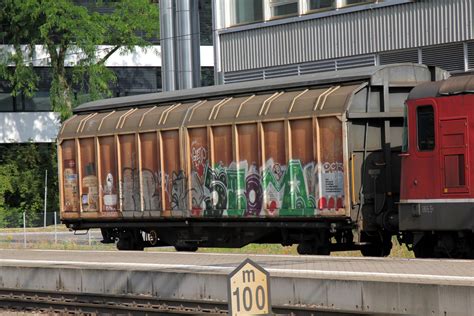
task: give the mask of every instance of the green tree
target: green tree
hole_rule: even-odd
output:
[[[110,86],[116,79],[114,73],[105,66],[105,62],[112,54],[133,52],[136,47],[146,47],[150,45],[150,40],[159,34],[159,18],[158,7],[153,1],[147,0],[92,1],[93,5],[81,6],[71,0],[0,0],[0,38],[11,45],[0,49],[0,79],[8,81],[14,96],[21,93],[31,97],[37,89],[38,79],[33,70],[33,63],[36,45],[43,45],[49,56],[52,78],[52,84],[50,93],[53,110],[60,112],[62,119],[69,117],[74,104],[73,97],[73,86],[79,86],[82,93],[86,93],[91,100],[111,95]],[[111,13],[103,14],[97,13],[95,7],[111,6]],[[70,54],[78,56],[78,62],[73,65],[67,65],[67,58]],[[97,49],[97,45],[113,45],[104,54]],[[72,68],[72,73],[67,73],[67,68]]]
[[[56,161],[56,146],[53,144],[37,144],[30,143],[26,144],[4,144],[0,145],[0,227],[10,226],[13,227],[19,227],[22,222],[22,213],[27,212],[28,225],[37,225],[44,207],[44,184],[45,170],[48,170],[48,212],[58,211],[59,206],[57,170]]]

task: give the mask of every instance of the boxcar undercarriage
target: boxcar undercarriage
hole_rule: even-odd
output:
[[[199,247],[240,248],[252,243],[263,244],[280,244],[284,246],[298,245],[297,250],[299,254],[328,255],[332,252],[339,251],[360,250],[364,255],[379,256],[385,256],[389,254],[392,246],[390,234],[381,237],[378,231],[372,235],[366,234],[361,238],[364,242],[354,242],[353,232],[355,227],[349,218],[328,221],[310,219],[305,221],[297,220],[283,221],[279,220],[269,221],[233,220],[221,221],[223,220],[205,221],[195,219],[147,222],[82,222],[65,223],[70,229],[79,230],[94,228],[100,228],[103,236],[102,243],[116,243],[119,250],[142,250],[147,247],[160,247],[173,246],[178,251],[196,251]]]

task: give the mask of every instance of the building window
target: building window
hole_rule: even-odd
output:
[[[309,4],[308,8],[310,11],[321,10],[331,9],[336,8],[336,0],[309,0]]]
[[[233,25],[253,23],[256,22],[260,22],[264,20],[264,12],[263,8],[264,4],[264,0],[234,0],[231,5],[232,19],[232,23]]]
[[[295,15],[297,15],[299,11],[298,4],[298,0],[270,0],[269,4],[270,8],[271,16],[273,18],[285,17]]]
[[[393,2],[393,4],[398,4],[397,0],[215,0],[219,5],[219,13],[222,9],[222,16],[225,27],[229,27],[272,20],[282,18],[314,13],[320,11],[338,10],[354,6],[361,6],[361,10],[363,9],[362,5],[372,4],[387,3]]]
[[[39,91],[35,93],[35,95],[31,98],[27,98],[26,95],[23,99],[23,110],[26,111],[52,111],[50,100],[50,93],[48,92]]]
[[[13,98],[10,93],[0,93],[0,112],[10,112],[14,110],[14,102]]]
[[[340,7],[350,6],[355,5],[365,4],[367,3],[376,2],[376,0],[342,0],[341,3]]]
[[[417,135],[418,147],[419,151],[432,151],[435,147],[435,139],[434,116],[434,110],[432,106],[418,106],[417,109]]]

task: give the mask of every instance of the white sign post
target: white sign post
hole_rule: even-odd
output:
[[[260,266],[248,258],[228,276],[228,289],[229,315],[235,316],[244,315],[270,315],[271,312],[269,277],[269,273]]]

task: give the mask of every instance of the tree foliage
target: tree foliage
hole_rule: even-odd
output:
[[[0,37],[11,45],[0,50],[0,78],[9,82],[13,96],[22,93],[32,96],[37,88],[38,79],[33,71],[33,62],[36,57],[34,48],[40,45],[48,52],[52,75],[51,100],[53,110],[60,112],[63,120],[70,115],[73,105],[73,88],[78,86],[79,92],[87,93],[91,100],[111,95],[110,87],[116,78],[113,72],[105,66],[105,62],[112,54],[132,52],[137,46],[144,47],[150,45],[150,39],[158,35],[159,27],[159,17],[157,5],[148,0],[121,0],[106,3],[112,9],[111,13],[99,14],[94,8],[107,6],[99,0],[88,6],[81,6],[70,0],[0,0],[0,26],[1,24]],[[113,45],[103,53],[97,49],[97,45]],[[76,57],[77,63],[67,64],[71,57]],[[73,69],[71,73],[66,72],[69,67]]]
[[[10,226],[15,227],[20,227],[22,223],[22,213],[26,211],[29,224],[34,224],[35,220],[39,219],[44,207],[44,186],[45,170],[48,170],[48,199],[47,204],[48,208],[48,212],[58,211],[58,193],[56,153],[56,146],[53,144],[37,144],[30,143],[26,144],[7,144],[0,145],[0,227]]]

